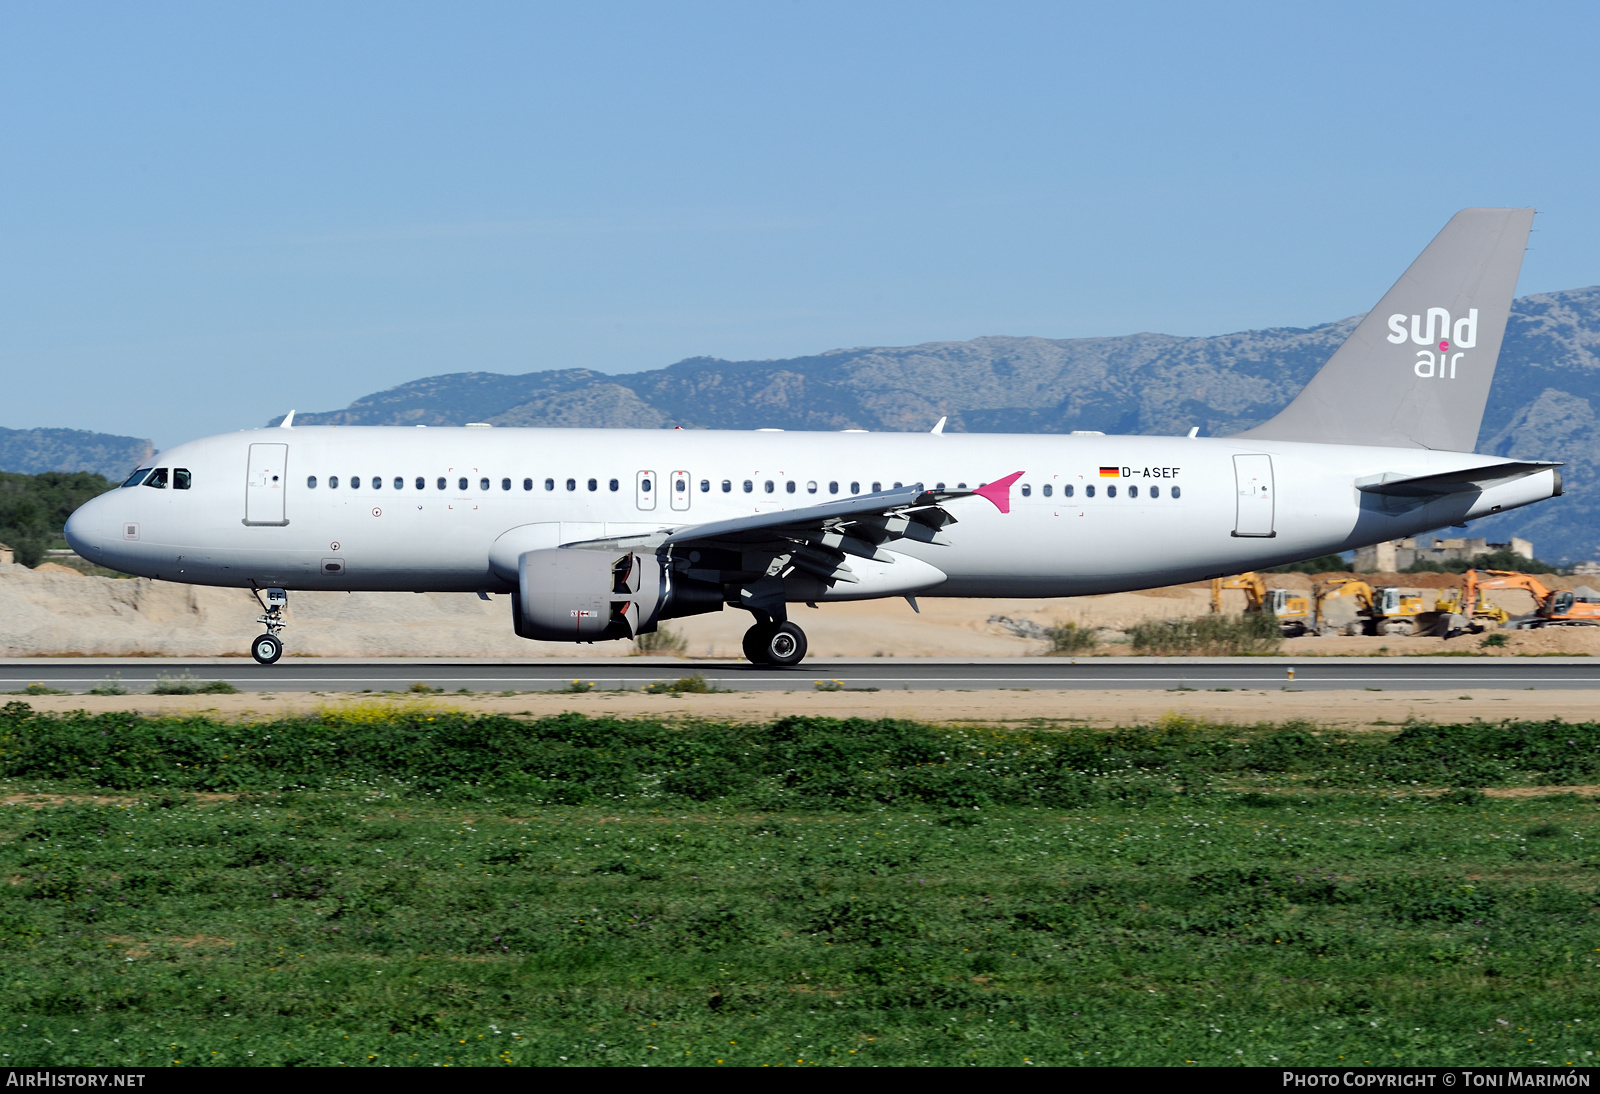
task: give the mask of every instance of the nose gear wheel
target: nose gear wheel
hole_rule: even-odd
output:
[[[254,640],[251,649],[252,656],[259,664],[268,665],[276,663],[282,655],[283,649],[283,643],[275,634],[262,634]]]
[[[260,590],[253,587],[251,591],[264,611],[257,621],[266,628],[266,632],[252,642],[251,653],[256,662],[263,665],[275,664],[282,656],[284,645],[279,633],[285,628],[284,613],[287,602],[287,592],[279,588],[267,588],[267,598],[263,602]]]

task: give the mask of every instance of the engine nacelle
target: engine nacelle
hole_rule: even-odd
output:
[[[673,575],[667,564],[653,555],[630,551],[555,548],[529,551],[518,558],[518,591],[513,597],[514,628],[518,636],[534,640],[584,642],[624,639],[654,630],[662,619],[720,610],[724,604],[722,587]]]

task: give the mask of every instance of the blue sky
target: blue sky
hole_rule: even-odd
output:
[[[319,411],[420,375],[467,370],[652,369],[692,355],[759,358],[997,334],[1067,337],[1153,330],[1189,335],[1326,321],[1369,308],[1454,210],[1470,204],[1539,207],[1522,293],[1600,282],[1599,67],[1592,62],[1600,15],[1594,5],[832,4],[788,1],[750,4],[6,4],[0,15],[0,426],[72,426],[155,438],[158,444],[259,424],[290,407]]]

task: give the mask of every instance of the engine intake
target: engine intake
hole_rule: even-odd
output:
[[[663,559],[641,553],[564,548],[529,551],[518,558],[518,591],[513,596],[514,631],[522,638],[549,641],[588,642],[631,638],[655,630],[660,620],[721,610],[724,598],[721,587],[675,575]]]

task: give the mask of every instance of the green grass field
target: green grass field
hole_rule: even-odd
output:
[[[6,1064],[743,1064],[1592,1064],[1600,993],[1599,846],[1594,804],[1576,797],[1486,798],[1474,788],[1600,783],[1600,725],[1527,724],[1397,727],[1394,733],[1339,738],[1300,727],[1213,727],[1176,721],[1119,732],[945,730],[909,723],[796,719],[760,726],[462,716],[421,704],[399,714],[375,706],[317,720],[238,724],[119,715],[42,716],[16,701],[0,713],[0,879],[0,1051]]]

